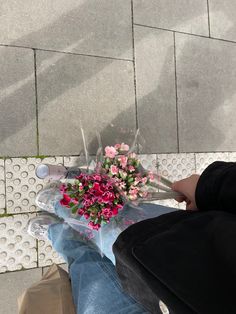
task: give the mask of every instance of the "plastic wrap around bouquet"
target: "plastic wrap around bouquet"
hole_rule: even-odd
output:
[[[77,170],[68,171],[69,175],[66,179],[62,179],[59,187],[61,195],[60,204],[67,212],[65,222],[78,232],[84,239],[96,244],[102,254],[104,254],[114,261],[112,250],[112,245],[119,234],[129,226],[142,220],[158,216],[157,210],[156,206],[148,205],[144,206],[143,203],[163,199],[169,199],[177,197],[179,194],[171,190],[171,182],[165,178],[158,174],[158,170],[154,173],[144,169],[139,160],[138,155],[134,152],[136,145],[136,139],[131,147],[123,143],[105,147],[104,153],[100,143],[95,160],[90,157],[87,150],[86,145],[84,145],[86,165],[79,166]]]

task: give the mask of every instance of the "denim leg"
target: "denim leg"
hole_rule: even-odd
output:
[[[73,297],[77,312],[81,314],[111,314],[109,313],[118,314],[134,314],[149,313],[132,298],[123,292],[117,276],[115,268],[111,261],[105,256],[102,257],[96,248],[83,242],[78,233],[65,224],[59,223],[61,224],[54,224],[49,227],[49,238],[52,242],[53,247],[65,258],[69,265],[69,270],[71,278]]]

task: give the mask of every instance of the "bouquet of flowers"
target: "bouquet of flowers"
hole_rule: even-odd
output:
[[[98,133],[99,146],[95,161],[89,156],[84,135],[83,128],[81,130],[84,146],[85,159],[80,155],[80,167],[66,169],[64,166],[41,165],[35,170],[39,178],[45,178],[45,175],[53,180],[59,180],[60,206],[57,210],[62,212],[65,223],[71,227],[76,231],[75,238],[78,233],[80,238],[97,247],[100,251],[101,255],[105,254],[109,258],[115,263],[112,251],[112,246],[118,235],[130,225],[145,219],[156,217],[162,213],[168,212],[168,208],[151,204],[150,201],[156,200],[176,198],[179,194],[171,189],[172,182],[171,182],[157,173],[150,172],[143,167],[134,151],[137,139],[138,131],[136,133],[134,142],[131,148],[126,144],[123,143],[105,147],[105,155],[103,151],[100,136]],[[58,193],[58,185],[56,185],[54,192]]]
[[[171,191],[170,189],[160,185],[160,182],[171,185],[167,180],[163,178],[143,169],[136,154],[132,152],[127,144],[122,143],[114,146],[107,146],[105,149],[105,155],[102,162],[96,164],[95,171],[92,173],[81,172],[81,175],[75,177],[73,181],[64,183],[60,186],[62,197],[60,204],[70,209],[73,214],[84,218],[88,221],[88,225],[91,229],[98,230],[104,225],[110,222],[111,219],[119,214],[123,209],[125,204],[132,202],[137,205],[140,200],[163,199],[163,192],[153,192],[157,189],[161,189],[165,191],[165,198],[169,198]]]

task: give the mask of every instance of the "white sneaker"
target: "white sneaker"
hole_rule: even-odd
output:
[[[42,214],[29,220],[27,228],[27,232],[33,237],[39,240],[44,240],[48,238],[48,229],[50,225],[55,223],[59,223],[61,220],[49,214]]]
[[[62,199],[62,196],[58,188],[50,188],[40,191],[36,197],[35,202],[37,206],[44,210],[49,212],[50,213],[55,213],[54,207],[56,203]]]

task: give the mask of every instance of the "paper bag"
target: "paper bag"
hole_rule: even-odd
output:
[[[75,314],[75,308],[73,303],[70,280],[67,272],[54,263],[38,283],[34,284],[28,289],[18,298],[18,302],[19,314]]]

